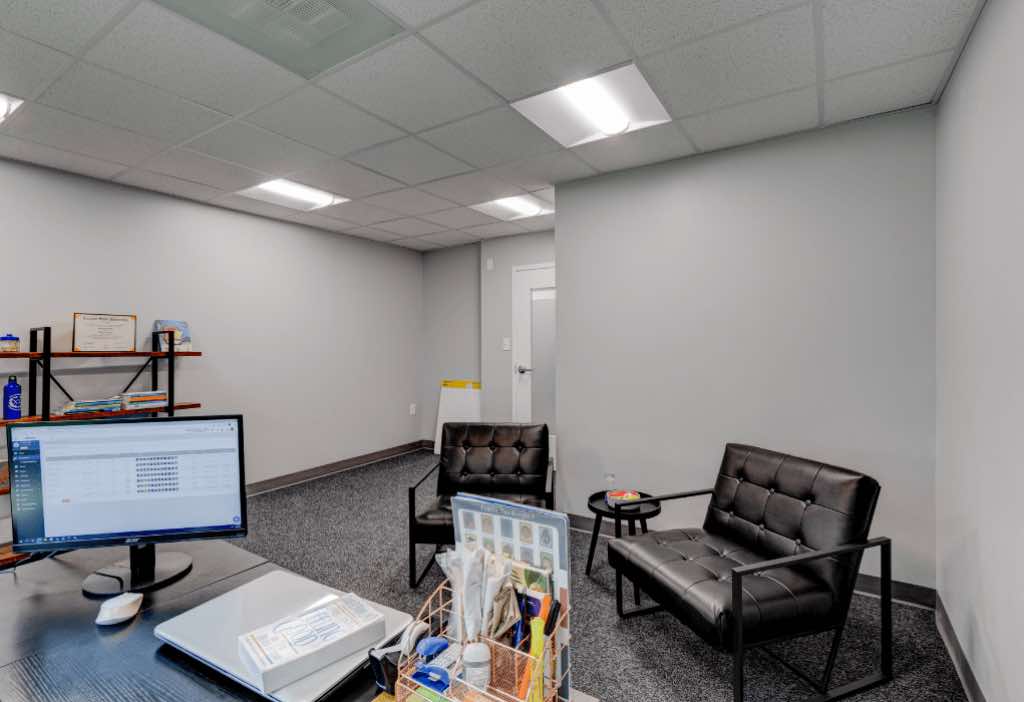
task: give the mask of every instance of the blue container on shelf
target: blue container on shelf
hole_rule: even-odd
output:
[[[22,387],[17,383],[16,376],[12,375],[4,387],[3,398],[3,420],[12,420],[21,418],[21,407]]]
[[[20,338],[8,332],[0,337],[0,352],[15,353],[20,352]]]

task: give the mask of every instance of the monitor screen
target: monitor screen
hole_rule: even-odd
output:
[[[246,535],[246,521],[241,416],[47,422],[8,425],[8,436],[14,551],[28,551],[239,536]]]

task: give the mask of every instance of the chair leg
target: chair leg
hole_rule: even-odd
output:
[[[621,571],[616,570],[616,608],[618,616],[623,619],[632,618],[662,611],[663,607],[657,605],[641,609],[636,609],[629,611],[624,610],[623,579],[624,577]]]
[[[417,564],[416,543],[410,537],[409,546],[409,564],[410,568],[409,575],[409,581],[410,589],[416,589],[432,568],[435,562],[433,557],[430,558],[427,564],[421,573],[417,574]],[[440,548],[437,545],[435,552]]]
[[[887,683],[893,679],[892,640],[892,629],[891,554],[891,544],[886,544],[881,547],[882,558],[880,607],[881,611],[880,642],[880,665],[879,670],[867,676],[835,688],[829,689],[834,666],[843,634],[845,621],[835,630],[824,672],[820,682],[809,677],[802,671],[766,647],[759,649],[782,664],[813,688],[819,693],[807,699],[804,702],[833,702],[853,696]],[[742,665],[737,673],[737,661],[742,661],[742,651],[734,653],[734,702],[742,702]],[[740,687],[739,697],[735,691],[738,683]]]

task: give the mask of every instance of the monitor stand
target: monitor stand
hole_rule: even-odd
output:
[[[131,545],[129,559],[117,562],[96,571],[84,579],[82,588],[85,594],[97,597],[108,597],[127,592],[139,592],[153,590],[167,585],[186,575],[192,569],[192,557],[182,552],[162,552],[158,555],[153,544]]]

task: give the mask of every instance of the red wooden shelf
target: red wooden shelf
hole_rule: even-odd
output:
[[[0,352],[0,359],[21,359],[28,358],[37,359],[42,357],[42,354],[38,352]]]
[[[161,413],[166,410],[159,408],[145,408],[137,409],[86,413],[75,414],[66,416],[52,414],[49,421],[71,421],[121,417],[128,416]],[[16,420],[0,420],[0,427],[10,424],[27,422],[42,421],[41,416],[36,415],[21,418]],[[201,403],[175,403],[174,407],[175,411],[182,410],[197,409],[201,407]]]
[[[11,544],[0,546],[0,567],[6,567],[21,560],[28,558],[29,554],[25,553],[13,553]]]

